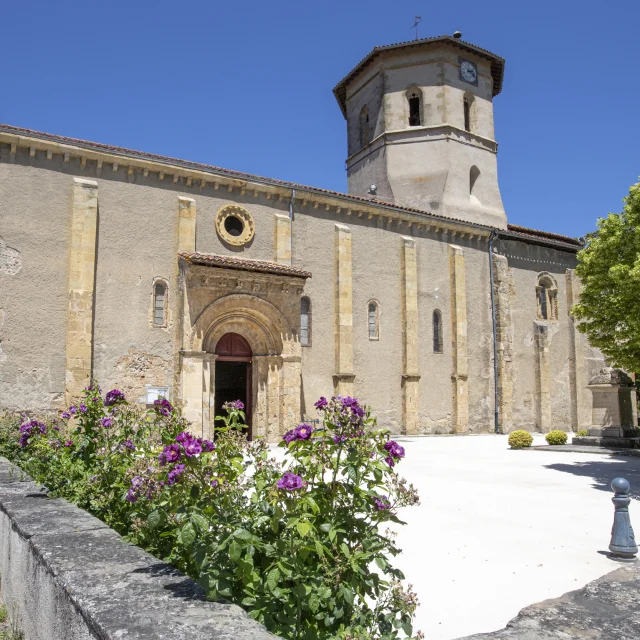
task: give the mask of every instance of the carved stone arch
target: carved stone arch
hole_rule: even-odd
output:
[[[207,306],[196,319],[192,328],[188,345],[189,350],[213,353],[218,340],[227,332],[238,333],[248,341],[255,355],[291,355],[294,333],[279,310],[271,303],[260,298],[246,294],[231,294],[218,299]]]
[[[422,90],[419,86],[412,84],[407,88],[405,92],[407,107],[407,122],[409,126],[420,126],[425,124],[425,120],[423,110],[423,94]]]
[[[557,282],[553,276],[547,272],[542,272],[538,274],[536,286],[537,312],[537,320],[545,320],[554,321],[558,320],[558,289]]]

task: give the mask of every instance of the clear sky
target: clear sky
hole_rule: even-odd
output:
[[[436,3],[419,0],[347,0],[254,2],[111,0],[107,2],[0,0],[3,62],[0,75],[0,122],[175,157],[345,192],[346,127],[331,88],[374,46],[411,39],[414,14],[422,15],[419,37],[449,34],[460,29],[464,39],[507,58],[503,92],[494,100],[500,185],[509,222],[579,237],[595,227],[595,218],[621,209],[621,200],[640,173],[640,0],[538,0],[534,2],[483,0]]]

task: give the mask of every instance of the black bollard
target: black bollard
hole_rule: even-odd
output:
[[[630,520],[628,507],[630,503],[629,490],[630,492],[630,484],[626,479],[618,477],[612,481],[611,486],[615,494],[612,500],[615,508],[614,519],[609,548],[611,552],[610,557],[615,560],[631,562],[635,561],[638,548],[635,541],[633,529]]]

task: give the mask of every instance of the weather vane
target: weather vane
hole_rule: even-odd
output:
[[[419,24],[422,20],[421,16],[415,16],[415,20],[414,25],[412,25],[411,29],[415,28],[416,32],[415,39],[418,40],[418,26]]]

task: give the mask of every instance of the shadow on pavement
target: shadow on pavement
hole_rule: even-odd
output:
[[[613,494],[610,486],[613,479],[620,476],[626,478],[631,484],[630,496],[640,501],[640,459],[629,459],[621,460],[620,458],[608,457],[602,460],[568,463],[557,463],[544,465],[545,468],[575,475],[592,478],[594,488]]]

